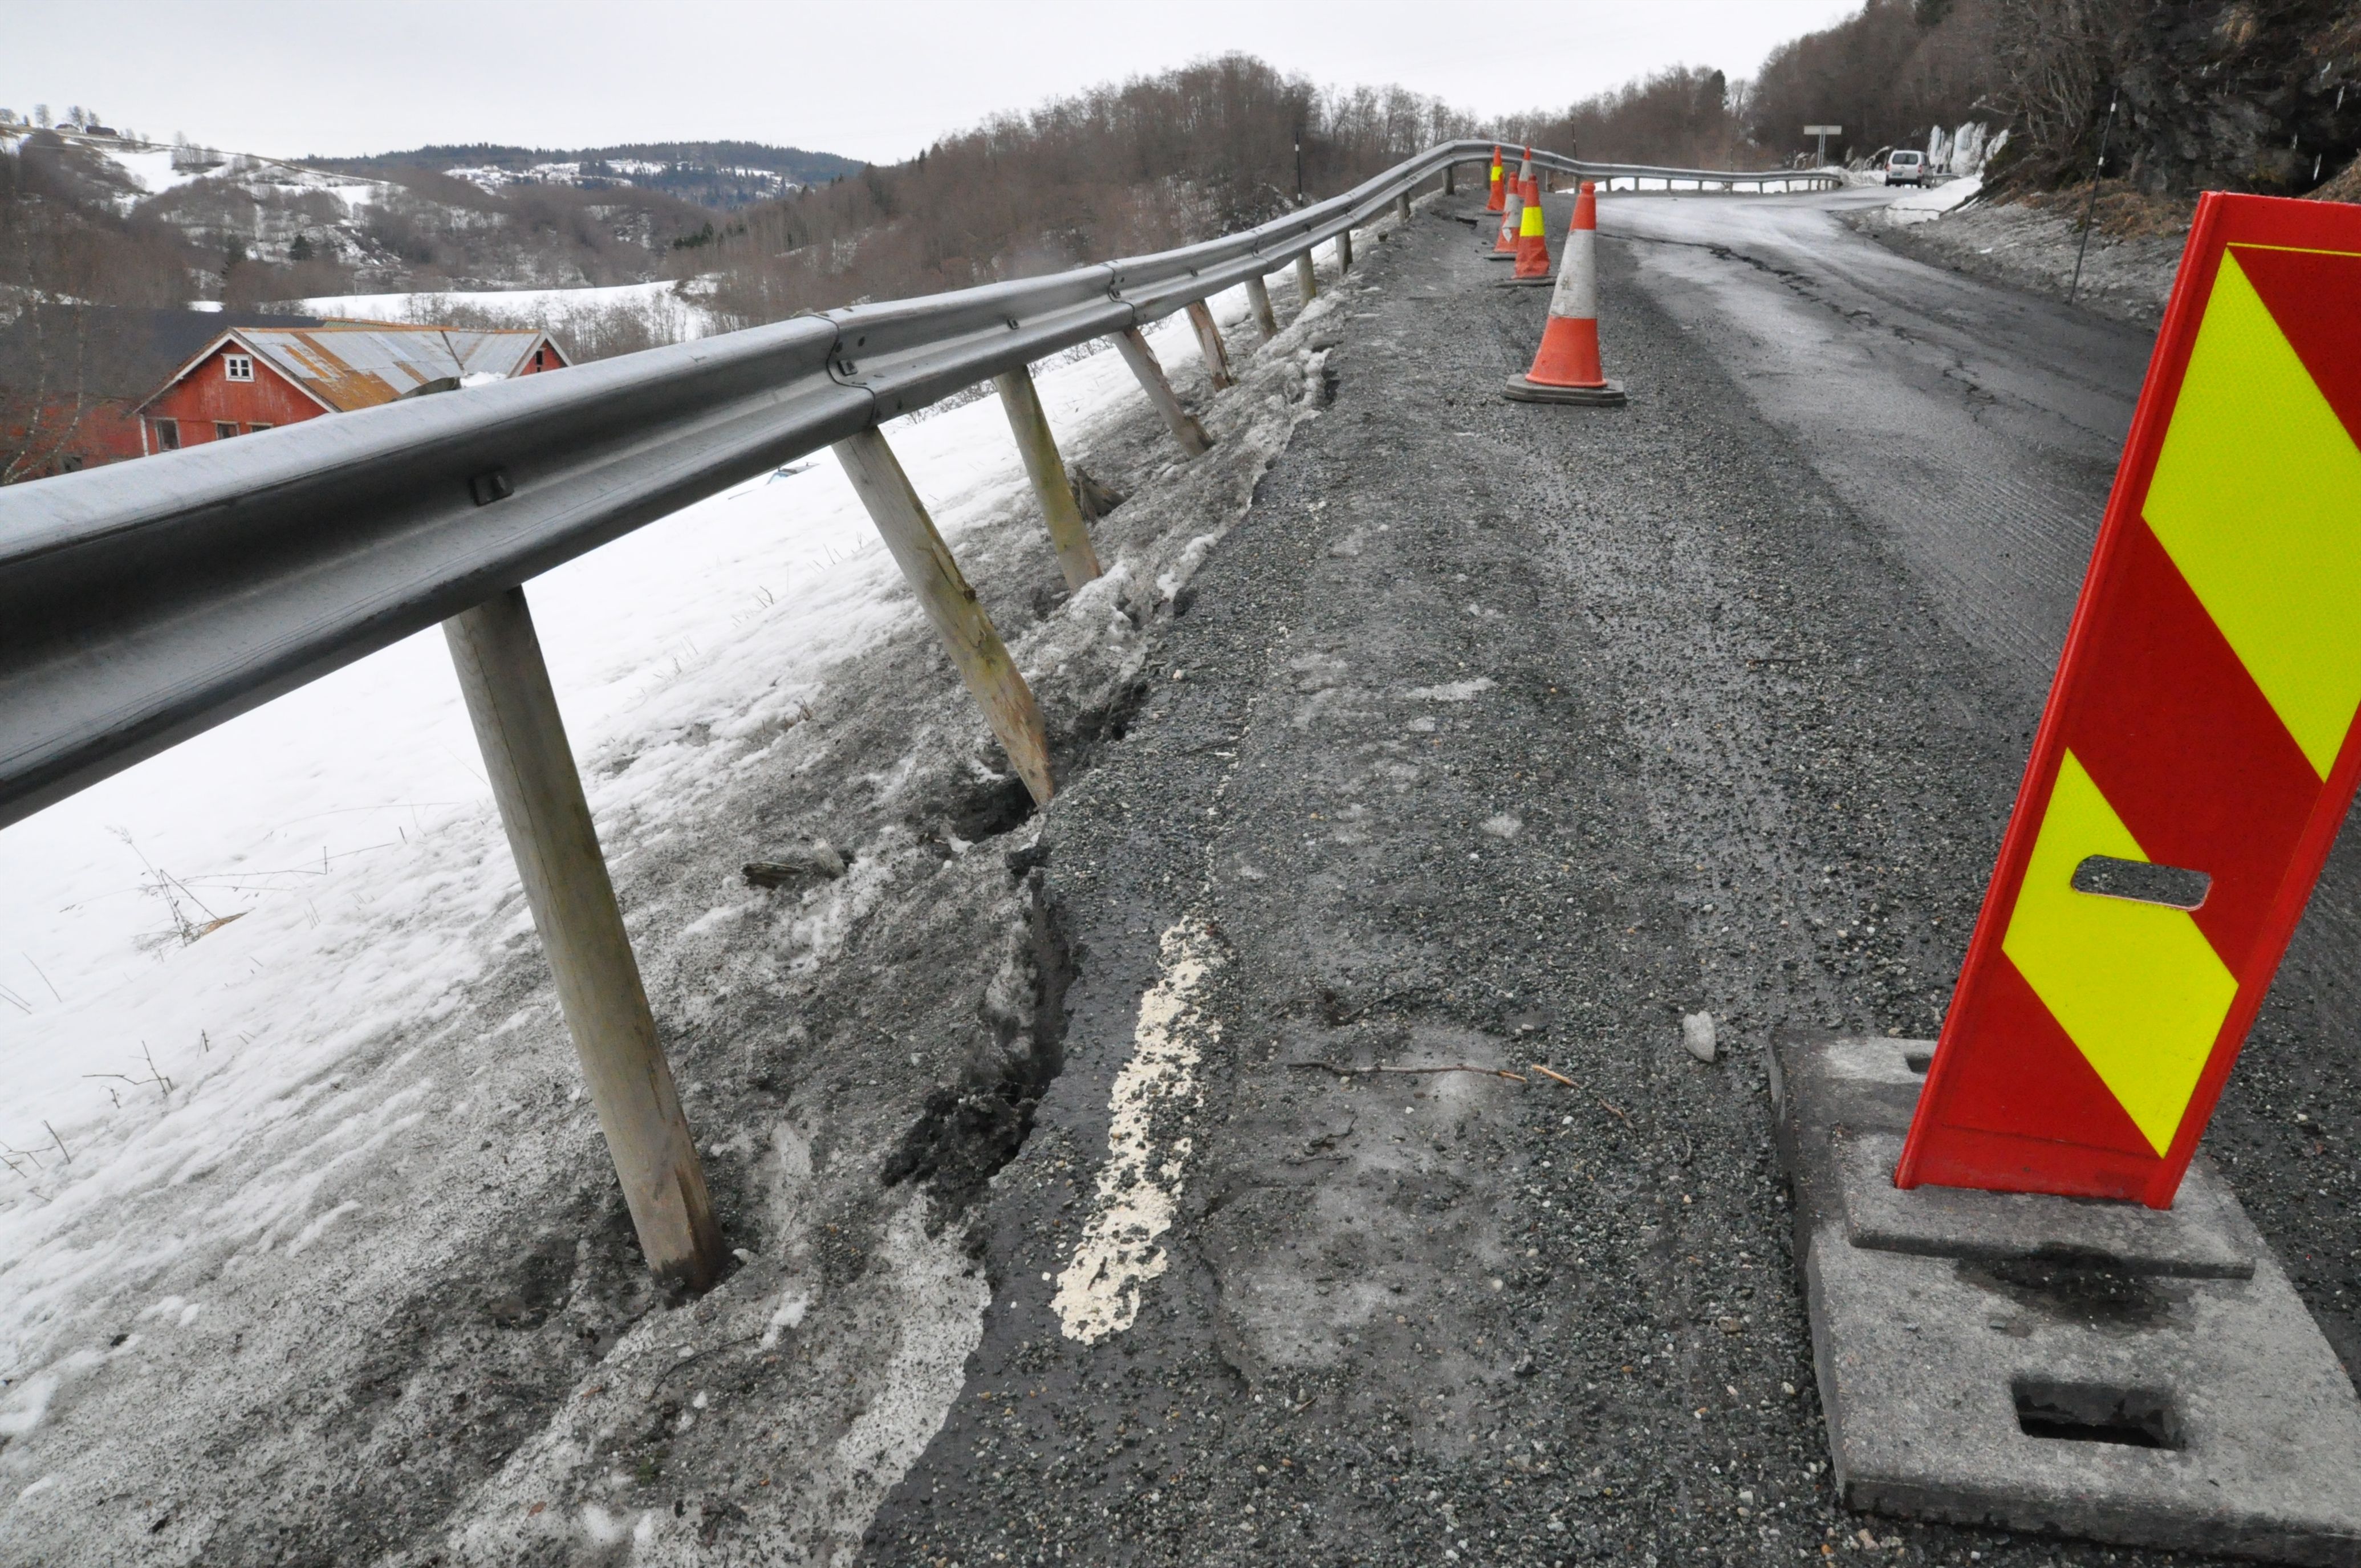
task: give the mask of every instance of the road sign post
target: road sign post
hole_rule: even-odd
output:
[[[1824,167],[1827,163],[1827,145],[1828,137],[1841,135],[1843,127],[1839,125],[1807,125],[1803,127],[1804,134],[1816,137],[1817,140],[1817,163]]]

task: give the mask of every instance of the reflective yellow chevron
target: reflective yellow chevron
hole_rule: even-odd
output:
[[[2235,995],[2237,984],[2187,911],[2077,892],[2070,884],[2076,867],[2091,854],[2145,861],[2149,859],[2070,749],[2066,751],[2003,943],[2004,951],[2160,1157],[2167,1153]]]
[[[2224,252],[2145,503],[2145,519],[2316,771],[2326,778],[2361,701],[2361,454],[2230,251]]]

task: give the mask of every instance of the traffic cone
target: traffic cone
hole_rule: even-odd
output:
[[[1489,172],[1489,195],[1484,211],[1488,214],[1502,212],[1505,203],[1504,175],[1500,148],[1496,145]]]
[[[1508,378],[1504,395],[1513,400],[1597,406],[1621,406],[1628,400],[1621,384],[1605,378],[1601,365],[1597,316],[1595,182],[1581,183],[1543,335],[1532,366],[1525,375]]]
[[[1521,231],[1526,181],[1532,171],[1529,150],[1518,178],[1502,181],[1507,189],[1502,218],[1494,247],[1488,255],[1488,259],[1515,260]]]
[[[1539,286],[1550,284],[1554,276],[1546,243],[1546,228],[1538,178],[1529,176],[1521,182],[1522,203],[1514,271],[1508,282],[1514,285]]]

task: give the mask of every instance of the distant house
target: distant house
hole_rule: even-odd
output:
[[[563,367],[569,363],[545,333],[528,329],[479,330],[343,321],[290,323],[283,319],[268,326],[240,324],[221,332],[191,356],[137,409],[148,450],[170,450],[398,400],[405,397]]]
[[[29,307],[0,332],[0,482],[39,477],[136,456],[147,450],[138,410],[161,384],[230,327],[313,327],[324,324],[316,318],[55,303]]]
[[[0,483],[37,478],[392,400],[418,392],[565,367],[569,362],[544,333],[522,329],[483,331],[239,313],[47,303],[26,310],[0,334]]]

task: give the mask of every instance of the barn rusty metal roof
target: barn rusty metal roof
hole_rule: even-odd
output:
[[[238,327],[228,334],[324,403],[342,411],[390,402],[432,383],[480,375],[505,377],[518,373],[535,348],[545,342],[544,334],[533,329],[467,329],[332,321],[320,325],[301,327]]]

